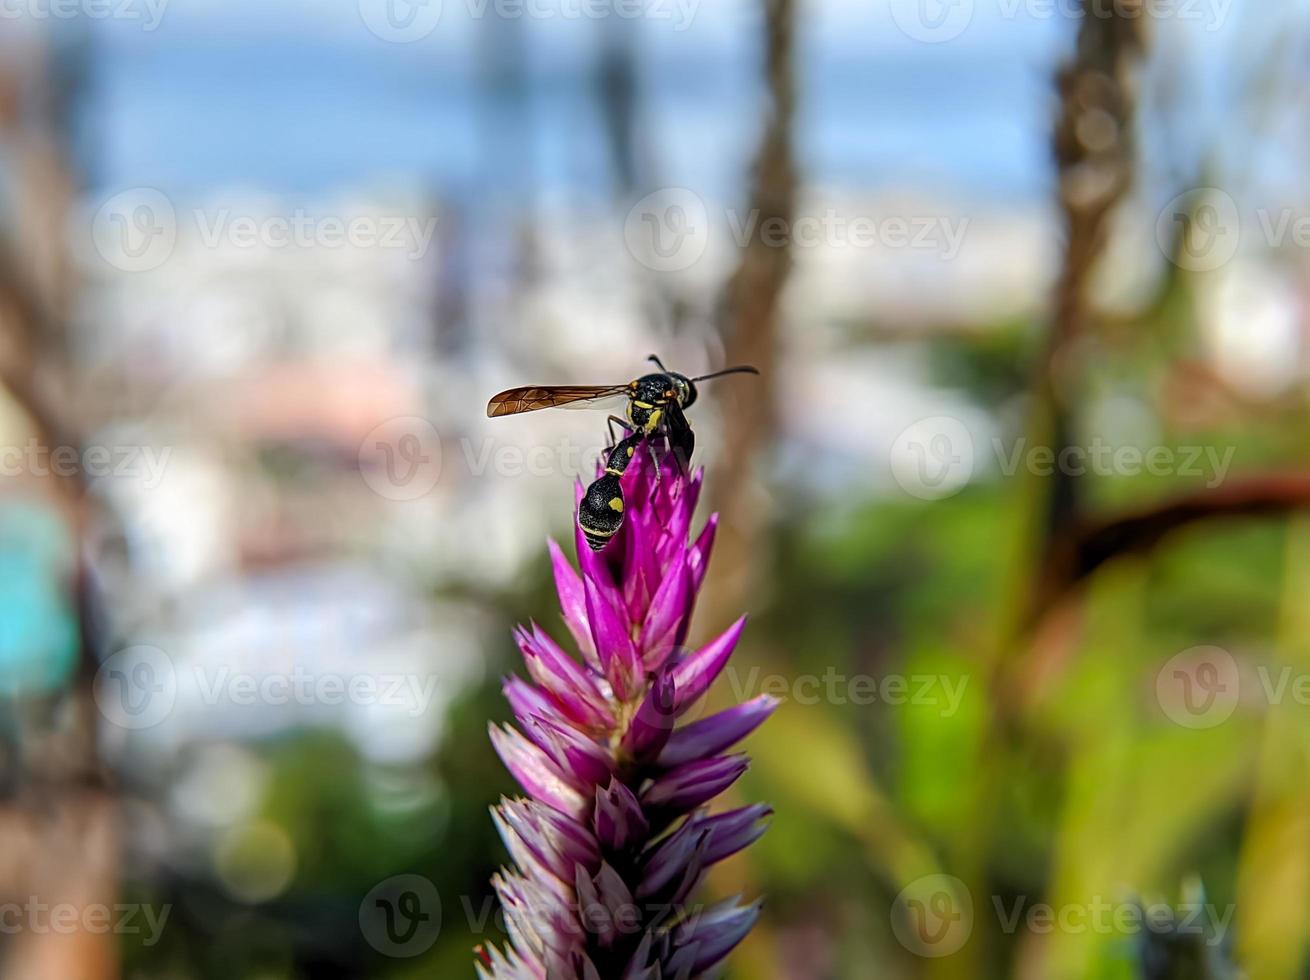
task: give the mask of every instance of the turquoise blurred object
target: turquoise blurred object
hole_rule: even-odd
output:
[[[55,692],[68,682],[76,668],[79,639],[75,608],[69,590],[74,569],[75,547],[71,532],[55,511],[33,499],[0,502],[0,694],[7,696],[34,696]]]

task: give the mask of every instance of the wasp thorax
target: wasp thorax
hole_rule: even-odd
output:
[[[664,373],[644,375],[636,380],[633,395],[634,400],[644,405],[655,406],[665,405],[675,397],[676,393],[673,379],[671,375]]]

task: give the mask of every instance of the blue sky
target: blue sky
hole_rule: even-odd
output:
[[[114,0],[119,3],[165,3],[157,31],[129,21],[95,21],[85,163],[95,193],[145,184],[181,196],[245,187],[304,197],[373,186],[421,187],[443,196],[512,200],[541,191],[602,200],[612,192],[605,139],[592,84],[603,31],[623,26],[633,31],[642,111],[637,123],[655,185],[683,185],[711,195],[739,193],[759,125],[758,20],[755,0],[641,0],[646,3],[690,5],[691,20],[599,21],[560,16],[503,22],[470,16],[477,5],[507,0],[445,0],[436,29],[413,44],[388,43],[367,30],[360,8],[380,0]],[[799,152],[809,180],[849,188],[903,187],[951,198],[1039,200],[1049,197],[1048,129],[1053,107],[1052,71],[1070,44],[1078,22],[1062,13],[1071,0],[817,0],[801,4]],[[1202,107],[1224,103],[1224,41],[1244,23],[1237,0],[1188,0],[1208,23],[1154,25],[1157,45],[1192,63],[1188,135],[1204,133]],[[908,4],[966,4],[969,28],[946,44],[912,39],[897,25]],[[495,30],[519,32],[521,103],[497,91],[487,56]],[[587,0],[508,0],[564,9]]]
[[[98,191],[147,184],[179,195],[245,185],[291,194],[321,194],[338,188],[411,181],[444,194],[512,195],[541,186],[584,195],[609,193],[606,150],[591,84],[603,23],[563,18],[520,20],[528,108],[523,115],[492,94],[486,59],[488,24],[468,17],[468,0],[447,0],[439,27],[419,43],[384,43],[364,28],[355,0],[321,3],[192,0],[165,8],[159,29],[148,33],[129,23],[97,23],[87,130],[91,178]],[[1004,21],[998,34],[980,5],[969,33],[953,44],[929,45],[907,38],[879,5],[840,2],[811,6],[802,25],[800,151],[811,179],[855,187],[916,184],[962,194],[1028,194],[1045,181],[1048,168],[1043,123],[1049,112],[1049,72],[1072,27],[1057,20]],[[633,22],[644,113],[639,123],[658,182],[729,193],[739,185],[758,127],[758,34],[753,5],[737,0],[704,0],[685,31],[664,22]]]

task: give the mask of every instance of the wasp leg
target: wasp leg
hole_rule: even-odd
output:
[[[645,442],[654,470],[655,480],[656,487],[660,486],[661,481],[660,466],[660,462],[655,452],[653,443],[653,439],[647,439]]]
[[[631,422],[612,414],[607,417],[607,427],[609,439],[609,445],[607,448],[611,449],[620,441],[616,439],[613,426],[616,422],[623,428],[630,431],[635,431],[634,427]]]

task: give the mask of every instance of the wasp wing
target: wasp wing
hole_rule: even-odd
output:
[[[695,435],[689,424],[681,407],[676,401],[672,401],[665,407],[665,425],[671,450],[681,472],[688,473],[690,466],[690,461],[695,445]]]
[[[558,406],[566,410],[608,410],[612,412],[620,409],[630,401],[632,393],[630,388],[626,385],[613,392],[588,399],[575,401]]]
[[[627,393],[628,384],[602,386],[527,386],[504,391],[492,397],[487,406],[487,417],[496,417],[562,406],[583,407],[582,403],[588,403]]]

